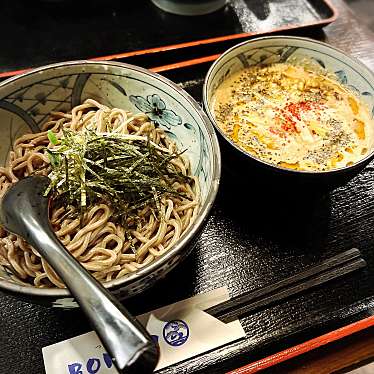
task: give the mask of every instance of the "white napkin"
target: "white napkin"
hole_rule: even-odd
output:
[[[163,307],[137,317],[137,318],[158,343],[160,348],[160,360],[155,370],[158,370],[229,343],[245,336],[245,332],[238,320],[226,324],[206,313],[202,310],[230,299],[226,287],[223,287],[204,294],[200,294],[188,299]],[[42,349],[46,374],[95,374],[118,373],[95,332],[90,332],[46,347]]]

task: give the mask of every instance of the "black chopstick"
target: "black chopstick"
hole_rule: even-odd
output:
[[[360,257],[361,255],[360,251],[354,248],[346,251],[340,254],[323,261],[321,264],[314,266],[292,276],[273,284],[246,293],[242,295],[240,295],[225,302],[212,307],[206,310],[209,314],[216,316],[220,314],[221,310],[227,310],[228,307],[235,308],[253,301],[257,298],[261,298],[270,293],[273,293],[282,288],[291,286],[293,284],[311,277],[328,270],[352,260]]]
[[[319,264],[288,278],[276,283],[244,294],[236,297],[207,309],[204,311],[226,323],[234,320],[244,315],[255,312],[278,301],[282,300],[311,288],[347,274],[366,266],[366,262],[361,258],[361,252],[357,249],[350,249]]]

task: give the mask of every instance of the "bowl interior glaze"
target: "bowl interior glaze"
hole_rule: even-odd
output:
[[[16,138],[27,132],[39,132],[42,124],[46,121],[51,111],[68,111],[89,97],[109,106],[129,110],[135,113],[144,112],[174,140],[180,149],[185,150],[192,165],[192,171],[199,179],[201,191],[201,206],[198,218],[183,235],[175,246],[163,256],[131,275],[106,283],[107,288],[124,288],[125,295],[139,292],[172,267],[182,255],[182,250],[193,237],[206,217],[216,195],[220,174],[220,157],[217,139],[212,125],[196,102],[185,92],[167,79],[141,68],[120,63],[77,61],[46,66],[17,77],[5,81],[0,84],[0,128],[1,134],[0,165],[5,165],[7,156]],[[7,269],[0,265],[0,286],[12,291],[38,296],[46,295],[63,297],[69,295],[67,290],[46,290],[24,285]]]

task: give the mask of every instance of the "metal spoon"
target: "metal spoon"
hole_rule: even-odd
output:
[[[129,373],[151,373],[157,364],[159,354],[158,349],[147,332],[109,292],[86,270],[79,263],[64,247],[56,237],[50,225],[48,212],[49,200],[42,195],[49,183],[49,178],[40,176],[32,176],[21,180],[12,186],[4,196],[0,204],[0,223],[7,230],[22,237],[39,252],[42,257],[49,263],[71,292],[90,321],[108,352],[111,356],[115,365],[120,372]]]

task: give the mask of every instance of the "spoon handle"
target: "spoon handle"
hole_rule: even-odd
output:
[[[66,250],[57,238],[51,228],[48,220],[43,215],[36,218],[34,214],[27,215],[28,209],[26,209],[22,217],[24,227],[27,234],[25,238],[27,242],[37,249],[43,258],[49,263],[71,292],[90,321],[108,352],[111,356],[115,365],[120,371],[124,370],[127,373],[147,373],[152,372],[158,362],[158,348],[152,341],[149,335],[139,322],[129,314],[122,304],[118,301]]]

